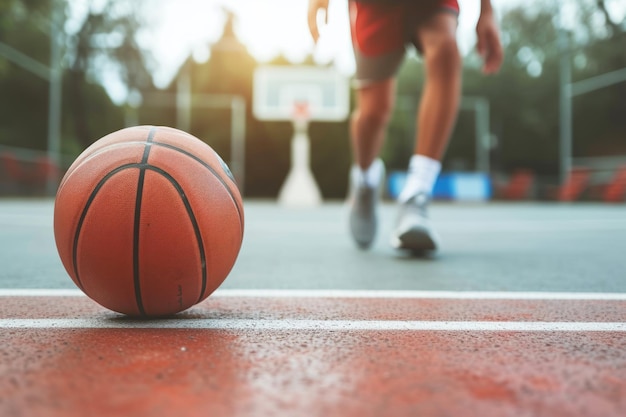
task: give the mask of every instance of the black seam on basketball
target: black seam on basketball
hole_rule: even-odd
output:
[[[242,210],[234,195],[234,194],[228,185],[215,169],[211,167],[208,163],[191,153],[173,145],[155,141],[152,143],[155,145],[164,147],[181,153],[193,159],[209,170],[222,184],[227,191],[233,201],[238,213],[240,224],[241,237],[243,238],[244,228],[242,216]]]
[[[153,141],[158,128],[152,126],[145,143],[144,153],[140,163],[129,163],[116,167],[103,176],[93,189],[84,206],[75,230],[72,254],[72,265],[78,286],[83,292],[87,293],[78,273],[78,243],[81,231],[88,212],[99,191],[110,178],[121,171],[131,168],[139,168],[139,175],[135,205],[133,239],[133,274],[136,302],[141,315],[146,315],[142,301],[139,274],[139,239],[141,206],[146,170],[151,170],[163,176],[172,184],[179,194],[188,213],[197,241],[201,260],[202,276],[202,288],[197,302],[201,301],[207,286],[207,274],[206,255],[199,226],[190,203],[181,186],[172,175],[162,169],[147,163],[152,145],[158,145],[181,153],[192,158],[210,171],[222,184],[230,196],[236,208],[240,222],[240,229],[242,237],[244,231],[242,215],[242,210],[230,187],[217,171],[206,162],[193,154],[175,146]]]
[[[74,237],[72,253],[72,262],[75,276],[81,290],[85,291],[78,272],[78,262],[77,258],[78,242],[84,221],[86,217],[87,213],[97,194],[104,184],[114,175],[119,172],[128,168],[133,168],[140,167],[140,164],[134,163],[130,163],[118,167],[107,173],[96,185],[86,202],[78,222]]]
[[[72,253],[72,260],[74,272],[79,288],[86,293],[78,272],[78,265],[77,254],[78,242],[81,230],[88,211],[97,194],[107,181],[116,174],[124,170],[132,168],[137,168],[144,171],[149,170],[153,171],[161,175],[170,182],[179,194],[189,216],[198,245],[201,262],[202,280],[202,288],[197,302],[201,301],[207,285],[207,279],[206,256],[199,225],[188,200],[181,185],[168,173],[162,169],[145,163],[128,163],[112,170],[103,177],[94,188],[87,201],[80,216],[75,234]]]
[[[140,166],[135,204],[133,239],[133,274],[135,297],[138,309],[141,315],[146,315],[141,294],[141,287],[139,269],[139,254],[141,209],[146,167],[147,162],[151,148],[152,141],[157,129],[153,127],[149,131],[144,150]]]
[[[199,225],[189,201],[181,185],[177,182],[175,178],[166,171],[153,165],[145,164],[144,169],[151,170],[163,176],[167,180],[168,180],[178,193],[184,205],[192,225],[197,242],[201,261],[202,279],[201,291],[197,302],[201,301],[207,286],[207,266],[205,250]]]

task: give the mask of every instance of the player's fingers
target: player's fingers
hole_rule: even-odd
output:
[[[484,57],[485,53],[485,49],[484,42],[482,38],[483,37],[479,35],[477,41],[476,49],[477,49],[478,54],[482,57]]]
[[[483,60],[482,72],[486,74],[490,74],[494,72],[499,68],[498,55],[502,53],[498,51],[500,45],[498,36],[495,32],[487,30],[478,33],[477,50]]]
[[[494,73],[498,71],[502,63],[504,55],[502,47],[499,38],[496,33],[490,32],[485,39],[485,44],[484,48],[487,52],[483,55],[484,57],[484,72],[490,74]]]

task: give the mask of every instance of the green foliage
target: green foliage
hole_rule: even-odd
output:
[[[506,56],[499,75],[486,77],[480,71],[480,58],[473,52],[464,58],[463,95],[487,98],[490,104],[490,127],[495,139],[490,164],[496,172],[507,172],[520,167],[530,168],[541,174],[556,176],[558,165],[560,59],[564,52],[571,54],[573,82],[626,67],[626,28],[623,23],[612,19],[603,0],[575,0],[569,31],[570,49],[562,52],[557,41],[556,13],[560,3],[548,3],[535,0],[507,12],[500,21]],[[100,2],[90,2],[82,15],[71,9],[73,2],[66,2],[65,16],[73,18],[63,41],[64,53],[62,150],[74,156],[96,139],[125,125],[125,117],[132,115],[137,123],[176,126],[177,116],[173,98],[169,106],[156,106],[148,99],[137,109],[113,101],[103,87],[105,77],[116,77],[126,91],[140,91],[144,98],[156,93],[176,93],[176,81],[163,92],[153,87],[150,71],[156,65],[137,37],[149,23],[142,20],[143,1],[104,0]],[[237,94],[246,100],[246,196],[275,197],[287,174],[290,163],[291,123],[258,122],[252,115],[252,76],[257,64],[243,45],[234,39],[232,21],[223,33],[227,41],[212,45],[211,60],[200,65],[188,60],[193,92],[203,94]],[[48,83],[0,56],[0,143],[42,150],[46,148]],[[574,157],[626,153],[626,82],[577,97],[573,101],[574,123]],[[414,146],[416,125],[415,116],[424,79],[423,58],[414,54],[407,56],[398,74],[398,98],[382,155],[390,171],[405,169]],[[0,0],[0,41],[45,65],[50,61],[50,0]],[[325,198],[344,198],[346,190],[346,179],[352,159],[348,121],[341,123],[312,123],[310,127],[312,168]],[[192,111],[190,132],[204,140],[228,161],[230,156],[231,115],[229,110],[196,108]],[[473,111],[462,109],[444,161],[444,170],[475,170],[475,123]],[[278,57],[272,64],[292,65],[283,57]]]
[[[349,125],[348,121],[340,123],[312,123],[309,127],[309,135],[311,139],[311,167],[312,171],[324,198],[337,199],[341,199],[345,197],[347,192],[347,180],[352,158],[350,147],[349,134]]]
[[[103,71],[111,69],[103,63],[116,63],[122,80],[129,88],[144,87],[151,79],[143,59],[143,53],[135,42],[134,32],[140,27],[133,14],[140,2],[133,2],[131,6],[117,7],[128,2],[109,0],[100,13],[90,9],[75,32],[65,33],[60,43],[64,46],[63,54],[64,70],[62,89],[62,135],[61,150],[71,158],[100,137],[124,126],[124,109],[114,104],[102,85]],[[0,90],[2,94],[0,105],[0,144],[16,146],[38,150],[46,150],[49,83],[0,56]],[[45,66],[49,66],[50,56],[51,0],[0,0],[0,41]],[[114,45],[96,42],[99,36],[111,36],[118,33],[119,44]],[[60,3],[64,8],[65,20],[72,12],[70,3]]]
[[[82,146],[86,147],[99,137],[89,122],[90,116],[98,114],[86,89],[92,80],[102,84],[107,76],[116,76],[128,91],[144,89],[153,85],[148,68],[151,59],[138,43],[137,35],[142,23],[138,18],[143,2],[126,2],[118,0],[106,0],[97,4],[89,3],[87,11],[77,25],[77,29],[67,35],[68,50],[66,54],[68,62],[68,74],[67,83],[69,87],[67,97],[73,117],[73,132],[75,137]],[[72,10],[70,2],[68,12]]]
[[[6,59],[0,57],[0,144],[24,147],[34,149],[43,149],[46,143],[47,126],[45,122],[47,114],[47,82],[37,76],[22,69]],[[49,42],[45,33],[40,30],[43,23],[42,17],[47,13],[48,1],[43,0],[23,2],[15,0],[0,0],[0,42],[16,50],[25,52],[33,59],[43,63],[49,61]]]
[[[557,42],[556,13],[558,5],[532,1],[522,7],[509,10],[501,20],[502,37],[505,47],[505,61],[498,75],[485,77],[480,71],[480,60],[475,53],[466,56],[463,74],[463,95],[485,97],[490,103],[491,132],[496,136],[496,146],[492,152],[492,167],[499,171],[507,172],[522,167],[534,169],[537,173],[552,176],[558,173],[559,149],[559,98],[560,88],[559,67],[562,53]],[[573,19],[574,29],[567,34],[570,39],[574,82],[626,67],[626,27],[615,22],[610,24],[601,1],[578,0]],[[573,100],[574,157],[626,154],[626,82],[586,94]],[[405,60],[398,77],[398,93],[400,97],[389,129],[383,157],[391,169],[405,169],[413,145],[415,128],[412,117],[418,103],[424,76],[419,57]],[[444,170],[473,170],[475,154],[474,119],[471,110],[461,110],[444,162]]]

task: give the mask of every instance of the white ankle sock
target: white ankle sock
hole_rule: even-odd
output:
[[[366,184],[370,187],[375,188],[379,185],[383,173],[384,165],[380,159],[375,159],[372,163],[368,168],[364,170],[357,166],[355,166],[359,173],[362,182]]]
[[[409,163],[409,167],[406,182],[397,200],[402,203],[407,201],[416,194],[422,192],[431,195],[437,178],[441,169],[441,165],[440,161],[421,155],[413,155]]]

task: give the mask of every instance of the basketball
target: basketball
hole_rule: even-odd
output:
[[[73,281],[87,296],[108,309],[131,316],[155,317],[178,313],[204,300],[222,284],[234,265],[242,244],[244,228],[244,216],[242,198],[232,174],[220,156],[206,143],[186,132],[169,127],[137,126],[116,131],[98,140],[80,154],[64,175],[57,191],[54,207],[54,232],[57,249],[64,267]]]

